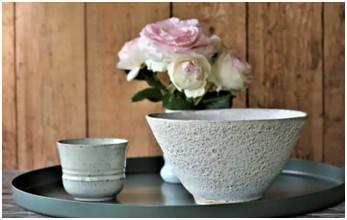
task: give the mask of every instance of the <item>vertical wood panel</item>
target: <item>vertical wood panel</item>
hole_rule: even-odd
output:
[[[344,165],[344,160],[345,144],[344,140],[345,136],[345,120],[344,113],[345,115],[344,103],[345,97],[344,93],[345,79],[345,51],[344,53],[345,47],[344,37],[345,29],[345,18],[344,3],[324,3],[324,62],[325,60],[324,69],[324,113],[325,117],[324,124],[324,154],[325,162],[331,163],[339,165]]]
[[[14,62],[15,58],[14,51],[14,33],[15,29],[14,24],[14,3],[3,3],[2,8],[3,16],[2,20],[3,30],[2,28],[3,33],[2,46],[3,44],[2,59],[2,89],[2,105],[3,107],[2,118],[3,158],[3,169],[13,169],[17,168],[17,156],[16,133],[16,117],[15,88],[15,73]]]
[[[84,137],[87,131],[86,112],[88,112],[89,127],[88,131],[91,136],[103,136],[122,137],[130,139],[128,156],[146,156],[157,155],[161,153],[148,127],[144,117],[145,113],[162,111],[161,104],[148,102],[131,103],[131,96],[137,91],[148,86],[140,82],[127,82],[123,73],[116,69],[117,53],[124,42],[137,36],[140,30],[145,24],[169,17],[170,11],[169,3],[124,3],[102,4],[88,3],[86,16],[83,3],[56,3],[52,4],[34,3],[16,3],[16,11],[13,3],[3,3],[3,124],[3,169],[29,169],[51,165],[58,163],[55,142],[59,138]],[[181,18],[198,18],[209,31],[220,35],[225,44],[243,57],[248,53],[255,77],[249,92],[250,107],[270,107],[299,109],[309,113],[309,118],[294,156],[320,161],[324,158],[326,162],[340,165],[344,165],[344,7],[344,3],[324,3],[324,11],[321,3],[248,3],[248,14],[244,3],[172,3],[172,15]],[[236,107],[246,107],[246,97],[243,93],[235,102]]]
[[[266,107],[285,108],[302,110],[308,113],[309,117],[295,153],[296,156],[321,161],[323,153],[323,121],[322,116],[323,110],[322,95],[322,80],[323,76],[322,69],[322,25],[321,20],[322,4],[318,3],[275,3],[257,4],[253,3],[249,5],[249,55],[255,77],[249,93],[250,107]]]
[[[173,3],[172,12],[173,16],[183,19],[194,18],[199,19],[201,25],[212,33],[214,33],[220,36],[226,46],[236,52],[241,58],[246,58],[246,3]],[[233,107],[246,107],[246,91],[239,94],[233,101]]]
[[[131,98],[136,92],[148,86],[144,83],[135,81],[127,82],[124,72],[115,68],[118,61],[117,53],[125,42],[134,38],[138,35],[143,26],[149,23],[164,19],[169,17],[169,3],[93,3],[87,3],[87,36],[88,42],[87,49],[88,65],[87,69],[88,75],[88,103],[89,135],[94,137],[99,136],[108,136],[125,138],[129,140],[128,157],[140,156],[159,155],[161,152],[155,141],[153,136],[146,122],[145,117],[146,113],[163,111],[160,103],[153,103],[146,101],[135,103],[131,103]]]
[[[85,136],[86,127],[85,122],[86,117],[85,102],[85,82],[84,43],[84,8],[82,3],[18,3],[16,7],[16,53],[18,116],[18,132],[19,168],[35,168],[58,163],[55,141],[60,138],[79,137]]]

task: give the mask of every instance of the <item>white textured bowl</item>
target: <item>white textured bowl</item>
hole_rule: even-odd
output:
[[[267,109],[225,109],[223,110],[211,110],[171,113],[156,113],[147,115],[146,117],[155,137],[184,187],[193,195],[196,202],[200,204],[221,203],[242,202],[259,199],[283,168],[298,138],[305,121],[307,114],[303,112],[291,110]]]

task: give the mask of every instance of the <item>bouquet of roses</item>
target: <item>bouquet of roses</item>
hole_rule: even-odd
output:
[[[250,81],[250,65],[246,62],[241,60],[225,47],[217,35],[210,36],[200,27],[197,19],[181,20],[177,18],[171,18],[155,23],[146,25],[142,30],[139,37],[128,42],[123,46],[119,53],[119,62],[116,67],[124,69],[127,76],[127,80],[145,80],[150,87],[136,93],[131,100],[136,101],[147,99],[154,102],[162,101],[163,107],[167,109],[180,110],[193,109],[230,108],[232,104],[232,99],[238,91],[243,90]],[[164,80],[167,73],[169,80]]]

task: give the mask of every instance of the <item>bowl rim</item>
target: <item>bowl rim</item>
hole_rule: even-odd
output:
[[[110,147],[108,146],[118,147],[128,143],[128,140],[121,138],[98,137],[84,137],[86,138],[80,137],[82,138],[71,138],[61,139],[57,141],[56,142],[58,146],[71,147],[83,146],[84,147]],[[100,143],[82,143],[79,141],[100,141]]]
[[[268,121],[278,121],[298,119],[305,119],[309,116],[308,115],[307,113],[299,110],[288,109],[272,108],[230,108],[226,109],[218,109],[196,110],[181,110],[184,112],[164,112],[150,113],[146,115],[146,118],[149,119],[161,121],[166,121],[197,122],[216,122],[220,123],[225,122],[245,122]],[[218,120],[214,119],[193,119],[171,118],[166,118],[162,116],[171,115],[178,115],[183,113],[188,114],[192,114],[196,113],[207,112],[233,111],[235,110],[244,110],[249,111],[247,110],[266,111],[285,111],[291,113],[295,113],[295,115],[288,117],[282,117],[262,119],[239,119],[235,120],[229,119]]]

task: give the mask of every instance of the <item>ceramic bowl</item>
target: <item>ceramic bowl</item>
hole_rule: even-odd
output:
[[[113,200],[117,194],[121,191],[125,177],[126,155],[128,141],[123,139],[105,138],[85,138],[81,139],[70,139],[58,141],[57,144],[63,173],[62,177],[64,189],[77,200],[86,201],[98,201]]]
[[[148,122],[156,139],[184,187],[191,193],[198,204],[227,203],[244,202],[259,199],[274,180],[280,173],[290,155],[302,129],[307,114],[301,111],[273,109],[226,109],[220,110],[191,111],[175,113],[154,113],[146,116]]]

